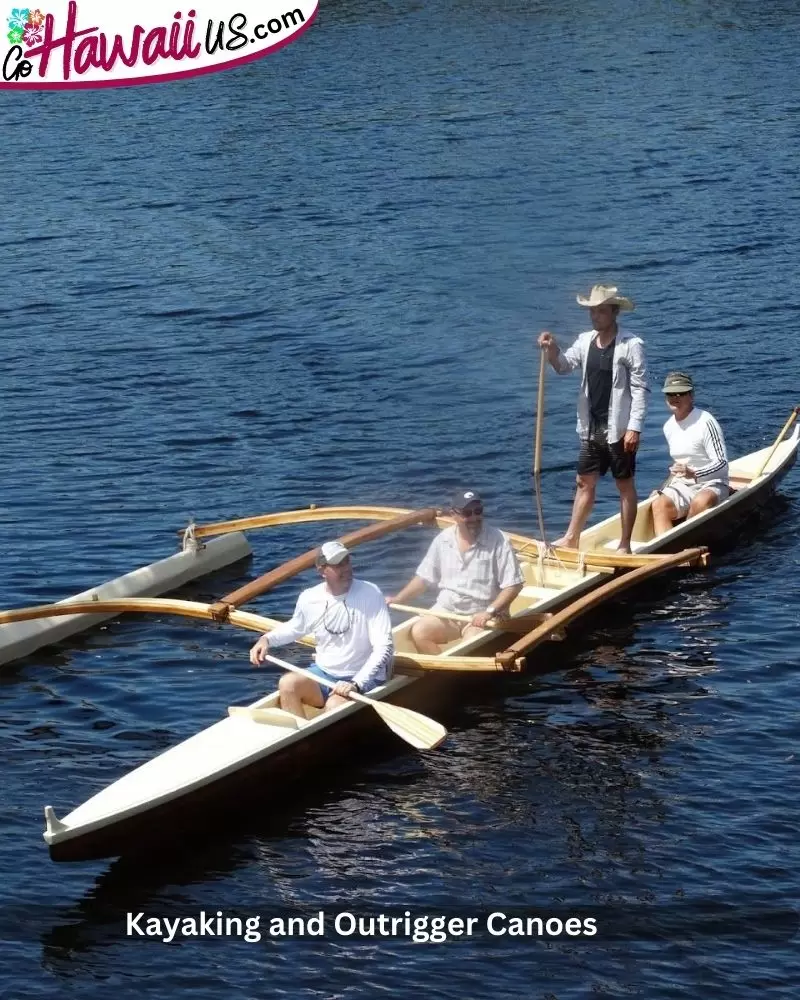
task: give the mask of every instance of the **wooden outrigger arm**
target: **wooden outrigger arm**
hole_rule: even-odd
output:
[[[307,508],[260,515],[193,527],[194,537],[200,538],[281,525],[331,520],[371,520],[385,522],[382,533],[361,536],[359,532],[340,538],[350,548],[388,532],[402,529],[410,524],[428,524],[433,527],[444,528],[455,524],[454,519],[442,511],[429,508],[415,511],[405,508],[374,506],[349,506],[319,507],[312,505]],[[547,547],[543,556],[545,562],[570,566],[584,565],[588,569],[631,569],[657,563],[661,557],[653,554],[631,554],[615,552],[588,551],[584,552],[573,549]],[[504,531],[510,542],[518,554],[537,559],[540,542],[536,539],[519,533]],[[274,583],[269,583],[267,589],[314,565],[312,557],[310,562]],[[310,552],[297,558],[302,559],[310,558]],[[228,598],[222,598],[219,604],[229,603]],[[240,597],[233,605],[245,603]],[[413,517],[409,522],[404,520],[405,516]],[[705,559],[703,554],[697,561]]]
[[[213,617],[220,621],[224,620],[233,608],[252,600],[296,575],[314,566],[320,547],[315,547],[307,552],[288,561],[222,598],[212,606]],[[437,510],[430,508],[417,510],[401,513],[381,523],[362,528],[340,537],[340,541],[350,549],[362,544],[414,525],[435,523]],[[203,532],[202,527],[195,532]]]
[[[0,612],[0,625],[4,624],[77,614],[155,613],[160,614],[171,614],[219,623],[213,613],[213,606],[205,603],[163,598],[121,598],[107,601],[79,601],[37,606]],[[501,669],[519,669],[523,661],[508,668],[500,667],[493,657],[464,656],[459,659],[430,654],[408,653],[398,653],[395,657],[395,666],[416,670],[461,670],[485,672],[495,672]],[[225,623],[260,633],[268,632],[283,623],[254,613],[230,609]],[[307,636],[299,640],[306,645],[314,645],[313,639]]]
[[[683,550],[674,554],[657,557],[657,562],[646,565],[611,580],[554,614],[551,619],[539,625],[526,635],[495,656],[499,666],[506,670],[517,669],[517,659],[528,653],[548,638],[549,632],[554,629],[564,627],[574,620],[595,607],[616,596],[624,590],[660,573],[694,561],[708,550],[704,547]]]

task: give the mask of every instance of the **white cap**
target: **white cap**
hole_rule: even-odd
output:
[[[317,560],[317,564],[321,566],[328,565],[337,565],[350,555],[349,550],[339,540],[333,540],[325,543],[321,546]]]

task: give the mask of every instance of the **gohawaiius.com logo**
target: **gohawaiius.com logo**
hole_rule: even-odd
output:
[[[0,88],[45,89],[115,86],[167,81],[228,68],[261,57],[293,41],[313,22],[319,0],[184,0],[183,10],[175,0],[139,0],[136,6],[99,0],[45,0],[46,7],[6,8],[5,27],[0,19]]]

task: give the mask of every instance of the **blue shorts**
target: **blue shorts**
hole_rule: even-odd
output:
[[[342,678],[333,676],[315,663],[312,663],[307,669],[308,672],[324,680],[326,680],[334,684],[344,679]],[[362,693],[366,693],[385,682],[382,680],[374,680],[363,687]],[[326,698],[332,693],[330,688],[320,685],[323,694]]]

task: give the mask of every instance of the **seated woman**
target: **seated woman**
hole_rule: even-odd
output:
[[[694,385],[692,377],[682,372],[671,372],[666,378],[663,388],[666,404],[672,414],[663,427],[673,464],[669,467],[670,479],[654,498],[652,506],[655,533],[659,535],[669,530],[675,522],[684,516],[691,517],[711,508],[728,496],[728,462],[724,438],[720,425],[710,413],[694,406]]]

